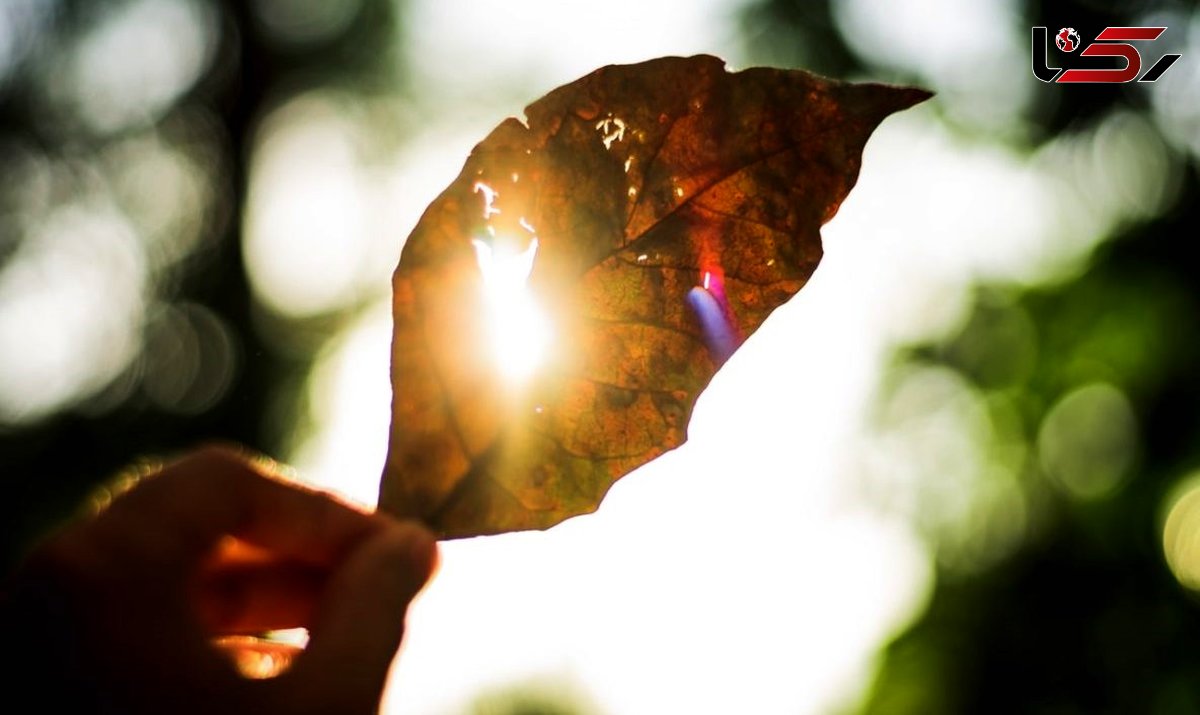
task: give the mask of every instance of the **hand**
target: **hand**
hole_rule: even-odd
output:
[[[434,538],[417,524],[359,511],[322,494],[280,482],[229,449],[209,448],[190,454],[116,499],[102,515],[64,531],[41,546],[14,577],[0,614],[7,657],[5,700],[19,703],[28,694],[39,712],[198,713],[376,713],[388,669],[401,640],[407,605],[432,575],[437,558]],[[266,681],[241,677],[228,657],[212,645],[212,636],[300,626],[310,628],[310,643],[288,672]]]

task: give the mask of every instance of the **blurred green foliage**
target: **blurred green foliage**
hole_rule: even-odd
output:
[[[1200,383],[1194,366],[1200,362],[1200,334],[1195,330],[1200,298],[1189,285],[1196,254],[1185,228],[1199,220],[1189,202],[1175,214],[1117,239],[1100,250],[1082,276],[1061,285],[1029,288],[982,287],[962,329],[936,343],[911,347],[899,356],[900,362],[945,365],[964,375],[981,393],[1018,404],[1020,438],[1029,446],[1019,477],[1026,500],[1040,511],[1039,523],[1010,554],[980,572],[943,564],[928,612],[885,650],[874,690],[864,712],[876,713],[1030,712],[1061,713],[1124,712],[1187,713],[1200,709],[1200,682],[1190,676],[1200,665],[1200,654],[1191,646],[1200,636],[1200,610],[1164,565],[1161,538],[1164,503],[1177,481],[1200,462]],[[1129,398],[1138,427],[1139,454],[1126,480],[1109,493],[1081,496],[1055,483],[1036,453],[1040,426],[1057,400],[1075,388],[1099,381],[1116,386]],[[1195,172],[1189,175],[1188,195],[1196,195]]]
[[[587,715],[598,711],[582,694],[574,692],[567,683],[553,681],[545,682],[536,681],[516,684],[500,689],[479,694],[473,699],[468,715]]]
[[[979,482],[967,485],[960,474],[937,474],[941,461],[928,454],[916,479],[926,486],[912,515],[937,557],[936,584],[926,611],[880,654],[875,682],[859,709],[865,713],[1200,713],[1199,611],[1195,597],[1179,584],[1164,561],[1162,529],[1173,491],[1200,462],[1200,297],[1194,270],[1200,256],[1195,240],[1200,222],[1200,187],[1195,156],[1180,155],[1186,166],[1173,207],[1143,224],[1120,226],[1077,271],[1045,285],[986,281],[976,286],[968,314],[950,334],[899,349],[882,394],[880,429],[900,440],[913,439],[912,424],[963,398],[982,408],[981,427],[970,436],[984,466]],[[768,0],[744,16],[751,36],[771,35],[759,45],[764,60],[800,62],[820,54],[829,68],[845,71],[887,72],[920,83],[922,74],[875,67],[829,28],[830,4]],[[961,122],[951,124],[975,143],[1003,141],[1027,153],[1118,108],[1149,114],[1145,97],[1125,87],[1064,88],[1041,86],[1022,118],[1028,129],[1002,138]],[[1036,25],[1129,26],[1167,10],[1194,19],[1190,5],[1169,2],[1051,3],[1019,2],[1019,28]],[[945,515],[974,490],[976,501],[961,520]],[[922,401],[905,394],[905,379],[922,379]],[[885,493],[888,487],[866,479],[865,490]],[[902,395],[906,411],[895,416],[895,400]]]

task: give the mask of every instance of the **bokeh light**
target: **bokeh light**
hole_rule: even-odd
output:
[[[210,5],[192,0],[135,0],[122,4],[116,12],[101,15],[76,45],[49,70],[53,73],[47,86],[64,111],[96,132],[113,132],[135,124],[147,124],[156,120],[199,79],[212,59],[216,27]]]
[[[937,549],[937,558],[943,566],[962,572],[980,571],[1013,551],[1026,534],[1029,507],[1018,478],[1025,456],[1012,406],[1001,400],[987,398],[957,372],[943,367],[914,367],[895,373],[877,419],[877,431],[865,440],[858,461],[868,498],[886,511],[901,514],[917,526]]]
[[[1150,96],[1155,120],[1166,138],[1195,157],[1200,157],[1200,64],[1180,61],[1157,81],[1144,89]],[[1179,53],[1187,57],[1196,57],[1200,50],[1200,15],[1168,11],[1146,18],[1146,24],[1153,26],[1165,26],[1169,28],[1160,39],[1161,51]]]
[[[965,3],[952,0],[848,0],[833,4],[833,16],[843,37],[854,50],[888,72],[906,71],[938,89],[941,96],[940,106],[957,118],[992,131],[1010,133],[1021,128],[1019,120],[1028,107],[1034,87],[1025,74],[1012,71],[1027,62],[1027,29],[1020,26],[1013,0],[987,0]]]
[[[531,91],[552,88],[607,64],[634,62],[670,54],[684,55],[718,51],[737,65],[734,33],[725,24],[737,11],[737,3],[720,0],[651,3],[623,0],[600,3],[550,3],[533,0],[481,4],[467,0],[419,0],[411,4],[401,46],[405,49],[418,91],[431,106],[451,104],[446,108],[483,122],[485,132],[496,123],[496,111],[513,115],[536,96]]]
[[[222,398],[232,383],[239,358],[235,340],[229,328],[221,318],[203,306],[194,304],[163,305],[149,314],[146,343],[146,357],[142,368],[143,389],[152,403],[166,412],[182,414],[198,414],[204,412]]]
[[[160,281],[167,277],[161,272],[174,268],[199,249],[210,248],[226,225],[228,212],[227,169],[220,157],[221,141],[212,117],[198,108],[190,111],[175,111],[159,130],[131,134],[106,146],[97,161],[106,174],[110,195],[138,230],[149,267]]]
[[[0,6],[0,88],[31,51],[35,49],[37,41],[45,30],[51,15],[52,3],[41,0],[11,0]]]
[[[1162,529],[1162,548],[1167,564],[1180,584],[1194,591],[1200,591],[1200,473],[1193,473],[1182,478],[1165,501],[1165,517]]]
[[[0,422],[15,423],[35,420],[101,388],[120,373],[137,353],[146,279],[145,264],[134,232],[122,215],[103,205],[68,205],[55,209],[21,244],[0,273]]]
[[[1122,484],[1135,460],[1138,441],[1136,419],[1127,398],[1121,391],[1110,385],[1099,383],[1081,387],[1064,396],[1053,405],[1044,418],[1038,434],[1038,451],[1041,464],[1051,478],[1074,497],[1093,499],[1108,495]]]
[[[345,30],[360,11],[362,3],[358,0],[347,0],[340,2],[328,2],[321,0],[252,0],[250,4],[256,17],[270,35],[284,43],[300,45],[327,40]]]
[[[316,92],[295,97],[270,113],[261,123],[253,156],[243,248],[252,285],[265,305],[284,316],[301,317],[340,310],[363,298],[369,286],[378,292],[381,278],[391,273],[388,259],[397,254],[395,238],[379,230],[390,212],[382,187],[375,182],[363,157],[368,148],[362,142],[364,128],[355,122],[352,98]]]

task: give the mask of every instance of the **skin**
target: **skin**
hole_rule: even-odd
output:
[[[69,527],[40,546],[14,576],[0,605],[6,701],[36,712],[175,713],[376,713],[387,673],[402,638],[407,605],[432,576],[438,559],[435,538],[418,524],[360,511],[324,494],[284,483],[231,449],[213,447],[191,453],[119,497],[101,515]],[[301,626],[310,628],[310,643],[287,672],[266,681],[239,676],[230,659],[211,644],[213,636]]]

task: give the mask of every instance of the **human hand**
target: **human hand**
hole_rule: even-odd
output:
[[[386,675],[401,639],[407,605],[430,578],[437,560],[435,538],[415,523],[364,513],[319,493],[281,482],[230,449],[206,448],[172,464],[118,498],[98,517],[67,529],[38,548],[14,578],[0,613],[11,684],[4,697],[12,703],[27,693],[40,712],[196,713],[376,713]],[[212,645],[212,636],[300,626],[310,628],[310,643],[288,672],[266,681],[241,677],[228,657]]]

